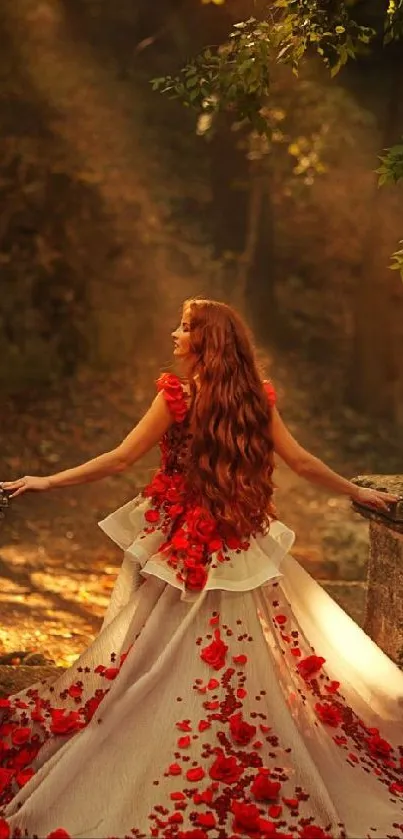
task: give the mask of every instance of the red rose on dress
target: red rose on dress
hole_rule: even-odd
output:
[[[47,835],[46,839],[71,839],[70,834],[66,833],[68,832],[62,828],[59,828]]]
[[[27,768],[20,771],[16,774],[16,782],[18,783],[19,787],[23,787],[33,776],[36,772],[31,768]]]
[[[217,628],[214,632],[214,640],[207,646],[202,649],[200,653],[200,657],[215,670],[220,670],[225,666],[228,647],[222,640],[220,636],[220,630]]]
[[[187,528],[197,542],[199,541],[206,544],[212,539],[217,536],[217,526],[213,517],[209,511],[202,507],[196,506],[189,511],[186,517]]]
[[[403,794],[403,783],[394,782],[389,786],[389,790],[393,795],[399,794]]]
[[[366,740],[370,751],[375,757],[386,758],[388,757],[393,748],[387,741],[382,739],[377,733],[370,738]]]
[[[239,801],[233,801],[231,805],[231,810],[235,816],[235,820],[233,825],[233,829],[246,830],[247,832],[259,830],[260,814],[258,807],[256,805]]]
[[[312,825],[306,825],[298,835],[302,839],[331,839],[331,836],[325,832],[322,828],[316,825],[310,824]]]
[[[336,727],[341,723],[342,717],[339,709],[329,703],[315,703],[315,710],[317,714],[324,723],[332,727]]]
[[[326,660],[322,657],[319,657],[315,655],[311,655],[298,662],[297,669],[299,673],[305,681],[309,681],[317,675],[321,669]]]
[[[281,788],[281,783],[277,781],[272,781],[268,775],[261,772],[259,772],[256,776],[251,786],[251,792],[256,799],[260,801],[273,801],[278,798]]]
[[[162,373],[156,382],[158,391],[163,393],[175,421],[180,422],[184,420],[187,412],[187,405],[183,389],[180,380],[175,374],[169,373]]]
[[[232,738],[234,742],[240,745],[247,745],[254,737],[256,733],[256,726],[248,724],[247,722],[242,719],[242,713],[237,713],[229,718],[230,729]]]
[[[51,732],[56,735],[60,735],[69,734],[82,728],[84,724],[80,719],[77,711],[65,712],[65,709],[51,709],[52,722],[50,728]]]
[[[185,584],[188,589],[193,591],[198,590],[202,590],[207,582],[208,575],[206,570],[204,566],[200,565],[186,570],[186,575]]]
[[[160,517],[160,513],[158,510],[154,509],[151,508],[145,512],[144,516],[147,521],[151,523],[154,523],[158,521]]]
[[[212,779],[217,781],[221,781],[228,784],[236,783],[242,775],[244,770],[242,765],[238,763],[237,759],[233,755],[227,758],[223,754],[219,754],[209,770],[209,774]]]
[[[25,727],[23,728],[17,728],[13,731],[11,739],[14,746],[18,746],[22,745],[30,740],[31,734],[31,729]]]
[[[214,814],[211,812],[202,813],[198,814],[196,819],[197,823],[204,827],[211,828],[216,826],[216,820]]]
[[[11,835],[10,827],[9,826],[7,821],[1,818],[0,819],[0,839],[8,839]]]
[[[114,680],[118,674],[119,672],[119,668],[115,667],[109,667],[111,668],[106,668],[103,673],[103,675],[106,679],[110,680]]]
[[[171,543],[174,550],[180,551],[182,550],[184,551],[188,549],[190,537],[189,534],[185,532],[184,528],[179,528],[176,532],[172,538]]]
[[[12,780],[15,774],[15,771],[11,769],[0,768],[0,795]]]
[[[83,690],[83,686],[76,683],[77,684],[72,684],[68,689],[68,693],[70,697],[75,698],[81,698],[81,697]]]
[[[242,665],[246,664],[247,660],[247,656],[243,654],[239,654],[241,655],[233,656],[233,662],[238,665]]]
[[[187,771],[186,776],[187,780],[191,781],[192,782],[196,782],[203,779],[205,777],[205,773],[203,769],[200,767],[195,767]]]

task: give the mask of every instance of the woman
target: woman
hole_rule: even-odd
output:
[[[124,550],[124,558],[100,633],[72,667],[54,681],[40,683],[0,702],[2,710],[0,792],[0,836],[79,837],[155,837],[159,839],[220,839],[243,836],[282,839],[338,837],[402,837],[403,828],[403,674],[288,553],[295,535],[275,518],[272,477],[274,450],[301,476],[383,510],[396,496],[355,487],[300,447],[279,417],[273,385],[260,379],[249,336],[240,318],[227,305],[207,300],[189,300],[184,306],[181,324],[173,334],[175,358],[181,361],[184,378],[164,373],[157,382],[158,393],[149,411],[117,448],[79,466],[48,477],[27,477],[2,484],[15,497],[29,490],[44,490],[92,481],[128,468],[161,440],[162,465],[144,493],[100,522],[101,528]]]

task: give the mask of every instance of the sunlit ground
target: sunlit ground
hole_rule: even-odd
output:
[[[0,632],[0,649],[38,652],[62,667],[71,664],[96,635],[105,612],[118,569],[107,565],[101,571],[88,573],[78,570],[76,566],[68,562],[62,565],[59,558],[53,557],[42,546],[34,550],[30,544],[22,544],[3,547],[1,552],[3,569],[5,565],[12,569],[13,580],[4,576],[0,576],[0,610],[2,617]],[[47,571],[38,567],[38,557],[46,567]]]

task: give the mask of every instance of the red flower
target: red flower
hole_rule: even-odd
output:
[[[203,769],[200,767],[195,767],[187,771],[186,776],[187,780],[191,781],[192,782],[196,782],[203,779],[205,777],[205,773]]]
[[[196,828],[197,829],[193,829],[185,831],[180,831],[176,834],[179,839],[207,839],[207,834],[204,830]]]
[[[256,733],[256,726],[251,725],[242,719],[242,713],[237,713],[229,718],[230,729],[232,738],[234,742],[240,745],[247,745],[252,740]]]
[[[204,720],[200,720],[198,725],[198,729],[201,733],[211,727],[211,723],[208,721]]]
[[[169,766],[168,770],[168,774],[174,776],[179,775],[183,772],[179,764],[175,763],[174,763]]]
[[[294,799],[283,797],[282,801],[283,799],[284,804],[292,809],[296,809],[297,808],[299,803],[298,799]]]
[[[146,511],[144,515],[145,519],[150,523],[154,523],[158,521],[160,517],[160,513],[158,510],[154,509],[151,508]]]
[[[282,614],[275,616],[275,621],[280,625],[286,624],[287,618],[285,615]]]
[[[115,667],[109,667],[111,668],[106,668],[103,673],[103,675],[106,679],[110,680],[114,680],[118,674],[119,672],[119,668]]]
[[[226,546],[231,550],[237,550],[241,549],[241,540],[239,537],[235,536],[227,536],[225,542],[226,542]]]
[[[260,813],[258,808],[256,805],[239,801],[233,801],[231,805],[231,810],[236,818],[232,829],[243,829],[247,831],[259,831]]]
[[[223,754],[219,754],[209,770],[209,774],[212,779],[230,784],[237,782],[243,773],[243,766],[237,762],[237,760],[234,756],[226,757]]]
[[[172,547],[177,551],[187,550],[189,543],[190,538],[189,534],[187,534],[183,528],[179,528],[174,535],[171,541]]]
[[[186,797],[184,793],[180,791],[176,792],[171,792],[170,795],[170,799],[176,801],[182,801],[186,799]]]
[[[257,800],[268,801],[272,801],[277,799],[281,789],[281,783],[276,781],[271,781],[267,774],[259,772],[256,776],[251,786],[251,792]]]
[[[202,649],[200,653],[201,658],[215,670],[219,670],[223,668],[226,662],[225,659],[228,646],[224,644],[220,636],[220,630],[216,629],[214,632],[214,640],[207,646]]]
[[[68,689],[68,693],[70,697],[75,698],[81,698],[82,693],[84,688],[80,685],[76,684],[72,684]]]
[[[50,727],[51,732],[56,735],[60,735],[69,734],[82,728],[84,724],[80,719],[76,711],[67,712],[63,709],[51,709],[52,723]]]
[[[233,662],[238,665],[244,665],[247,661],[247,656],[243,654],[239,654],[241,655],[233,656]]]
[[[33,776],[36,772],[31,768],[27,768],[23,770],[22,770],[16,774],[16,780],[19,786],[20,787],[24,786]]]
[[[375,757],[386,758],[388,757],[393,748],[387,741],[382,739],[377,733],[370,738],[366,740],[370,751]]]
[[[0,819],[0,839],[9,839],[10,835],[11,835],[10,828],[7,821],[1,818]]]
[[[17,728],[13,731],[11,739],[14,746],[19,746],[25,743],[30,739],[31,735],[31,729],[25,727],[23,728]]]
[[[204,827],[211,828],[216,826],[216,820],[214,814],[211,812],[202,813],[198,814],[196,819],[197,823]]]
[[[180,737],[178,740],[178,747],[181,748],[187,748],[190,746],[191,740],[190,735],[185,735],[187,736]]]
[[[332,694],[337,692],[340,686],[340,682],[338,681],[332,680],[329,685],[325,685],[325,689],[327,692]]]
[[[192,536],[197,542],[201,542],[207,544],[217,535],[216,531],[217,527],[216,523],[209,511],[202,507],[193,507],[188,513],[186,517],[186,522],[188,529]]]
[[[270,817],[275,819],[279,818],[282,813],[282,807],[283,806],[274,804],[269,807],[269,808],[268,812]]]
[[[46,839],[71,839],[70,834],[69,834],[62,828],[58,828],[47,835]]]
[[[184,420],[187,412],[187,405],[180,379],[175,374],[169,373],[162,373],[156,382],[158,391],[163,393],[175,421],[180,422]]]
[[[189,720],[185,720],[181,721],[177,721],[176,726],[179,730],[184,731],[191,731],[192,729]]]
[[[186,575],[186,587],[190,590],[202,590],[206,584],[208,575],[206,570],[204,566],[200,565],[200,566],[192,568],[187,570]]]
[[[326,660],[322,657],[319,657],[315,655],[311,655],[298,662],[297,669],[299,673],[305,681],[310,681],[321,669]]]
[[[297,835],[303,839],[331,839],[331,836],[325,832],[322,828],[313,824],[305,825],[301,832]]]
[[[315,703],[315,710],[317,714],[321,719],[324,723],[332,727],[336,727],[340,724],[342,717],[339,709],[329,703]]]
[[[403,794],[403,783],[393,782],[389,787],[389,791],[393,794]]]
[[[0,795],[12,780],[16,772],[12,769],[0,768]]]

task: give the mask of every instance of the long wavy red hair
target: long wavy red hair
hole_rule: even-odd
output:
[[[271,409],[259,370],[250,333],[240,316],[229,306],[224,303],[202,299],[192,299],[185,302],[184,309],[190,328],[190,351],[187,359],[191,391],[190,414],[190,439],[187,468],[189,486],[202,505],[207,507],[214,516],[223,534],[247,537],[252,533],[268,531],[269,517],[274,517],[272,476],[274,463],[271,429]]]

